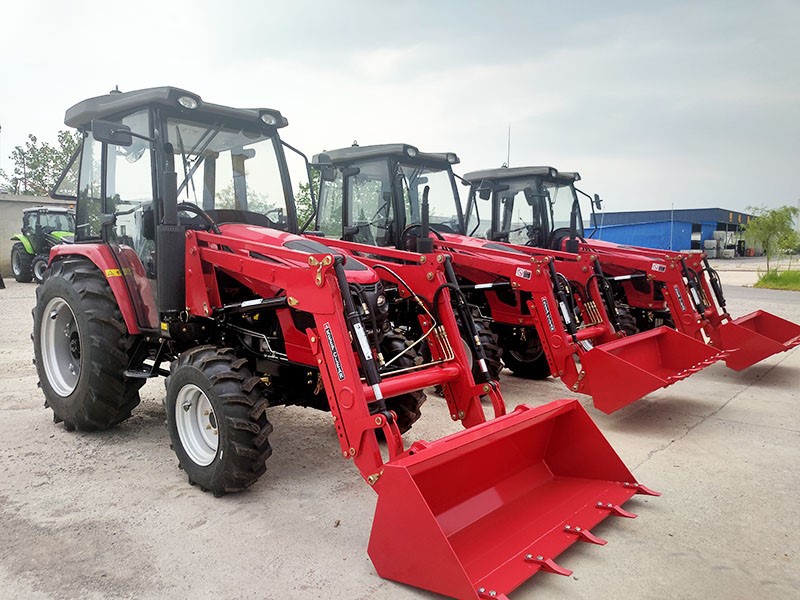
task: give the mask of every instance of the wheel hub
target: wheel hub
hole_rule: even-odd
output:
[[[40,340],[42,363],[46,380],[55,393],[65,398],[74,392],[81,374],[81,351],[80,332],[74,312],[68,302],[60,297],[55,297],[49,301],[42,314],[47,316],[42,319],[40,330]]]
[[[177,432],[182,446],[189,458],[199,466],[209,466],[216,457],[219,446],[219,436],[218,423],[212,405],[205,392],[195,384],[185,384],[178,392],[175,405],[175,416]]]

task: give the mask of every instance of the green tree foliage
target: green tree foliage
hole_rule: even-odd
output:
[[[783,206],[776,209],[767,209],[763,207],[751,207],[747,208],[756,216],[746,227],[744,234],[748,241],[761,243],[767,258],[767,271],[770,271],[770,260],[777,253],[795,249],[800,243],[799,237],[794,228],[793,219],[798,217],[798,208],[790,206]]]
[[[16,146],[9,157],[13,163],[11,174],[0,171],[0,179],[3,183],[3,187],[8,189],[11,193],[24,195],[47,196],[74,152],[80,143],[80,133],[72,131],[63,130],[58,132],[56,145],[41,141],[34,134],[29,134],[28,140],[24,146]]]
[[[311,182],[300,182],[297,190],[294,194],[295,198],[298,226],[302,227],[313,213],[312,190],[314,199],[319,197],[321,175],[319,169],[311,169]],[[309,226],[313,228],[313,223]]]

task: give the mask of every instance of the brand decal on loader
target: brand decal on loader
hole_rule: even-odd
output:
[[[662,273],[666,272],[666,265],[661,264],[657,263],[653,263],[651,266],[651,270],[657,272]]]
[[[532,271],[525,269],[521,267],[517,267],[516,270],[516,276],[527,280],[530,280],[532,276]]]
[[[323,326],[326,338],[328,342],[334,362],[338,378],[341,381],[345,380],[345,375],[342,366],[338,350],[337,350],[330,325],[327,321]]]
[[[542,298],[542,303],[545,313],[549,328],[551,332],[555,331],[555,326],[550,308],[546,298]]]
[[[680,304],[681,308],[682,311],[686,311],[686,307],[680,291],[678,286],[676,285],[675,284],[674,289]]]

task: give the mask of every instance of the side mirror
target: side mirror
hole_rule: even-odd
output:
[[[533,190],[530,186],[526,186],[523,190],[523,193],[525,197],[527,204],[532,207],[535,203],[536,199],[539,195],[535,194]]]
[[[95,140],[106,143],[125,147],[130,146],[133,142],[130,127],[126,125],[109,121],[93,120],[91,123],[92,134]]]
[[[488,200],[490,199],[493,188],[492,182],[488,180],[482,180],[479,185],[477,189],[478,195],[480,199],[484,200]]]
[[[595,193],[593,201],[594,205],[597,210],[601,210],[602,209],[601,204],[602,204],[602,200],[599,195]]]
[[[315,156],[311,166],[319,171],[322,180],[329,182],[335,181],[336,177],[336,172],[329,155],[325,153],[321,153]]]

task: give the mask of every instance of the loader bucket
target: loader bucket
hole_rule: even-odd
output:
[[[671,385],[703,369],[723,357],[725,353],[693,338],[668,327],[661,327],[597,346],[581,357],[582,365],[595,406],[603,412],[609,414],[641,398],[654,390]]]
[[[719,347],[730,351],[725,360],[728,367],[737,371],[742,370],[776,353],[788,350],[800,344],[800,325],[791,322],[764,311],[759,310],[733,321],[725,323],[718,328],[713,339],[714,344]]]
[[[553,559],[577,540],[604,545],[589,529],[610,515],[635,516],[620,507],[635,493],[657,494],[635,483],[633,476],[576,400],[560,400],[535,408],[520,405],[514,412],[430,443],[416,443],[399,458],[387,464],[377,486],[378,499],[368,552],[380,576],[460,599],[502,597],[541,570],[570,574]]]

